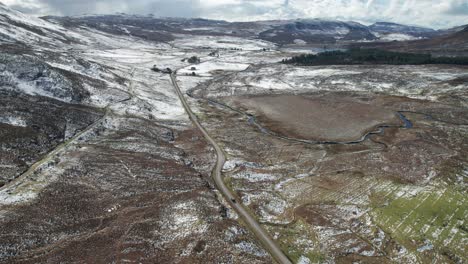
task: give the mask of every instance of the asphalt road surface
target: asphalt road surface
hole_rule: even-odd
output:
[[[179,87],[177,83],[175,74],[173,72],[170,76],[178,96],[184,108],[193,124],[201,131],[205,138],[215,149],[217,156],[217,161],[212,173],[216,185],[218,189],[224,196],[248,226],[249,228],[256,236],[275,260],[282,264],[290,264],[292,263],[281,250],[274,240],[269,235],[240,203],[225,184],[221,172],[226,160],[226,158],[222,150],[216,142],[210,136],[205,129],[199,122],[196,116],[192,111]]]

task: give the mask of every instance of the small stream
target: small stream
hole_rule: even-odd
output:
[[[358,144],[363,142],[373,135],[380,135],[384,134],[386,128],[396,128],[409,129],[413,128],[413,124],[403,113],[403,111],[398,111],[396,113],[400,119],[404,124],[400,126],[396,125],[385,125],[387,124],[377,126],[375,130],[367,133],[357,140],[349,141],[318,141],[302,139],[288,137],[277,133],[270,130],[262,126],[257,120],[255,116],[244,113],[249,117],[247,121],[251,124],[256,126],[263,133],[274,136],[279,138],[303,143],[312,144],[331,145],[335,145],[339,144],[344,145]]]
[[[408,119],[407,118],[403,113],[407,111],[398,111],[397,114],[399,117],[404,123],[404,124],[403,128],[408,129],[414,128],[413,127],[413,123]]]
[[[382,135],[385,131],[386,128],[396,128],[409,129],[413,128],[413,123],[403,114],[407,111],[397,111],[396,113],[397,115],[403,123],[403,125],[389,125],[385,124],[377,126],[375,130],[367,133],[357,140],[349,141],[318,141],[302,139],[288,137],[277,133],[270,130],[266,128],[260,124],[255,116],[239,110],[220,102],[216,101],[212,99],[206,99],[209,103],[214,104],[246,116],[248,123],[257,127],[262,133],[276,137],[282,139],[304,143],[308,144],[335,145],[339,144],[343,145],[358,144],[363,142],[373,135]],[[189,96],[195,99],[199,99],[190,94],[188,93]]]

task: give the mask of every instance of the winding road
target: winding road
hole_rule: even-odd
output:
[[[181,102],[190,119],[197,128],[201,131],[205,138],[215,149],[217,156],[217,161],[212,173],[212,176],[218,189],[224,196],[230,204],[237,212],[247,225],[251,231],[255,234],[258,239],[277,262],[283,264],[290,264],[292,263],[281,250],[274,240],[269,235],[260,225],[255,219],[236,199],[229,188],[224,183],[221,171],[226,161],[224,153],[220,147],[201,124],[196,116],[192,111],[177,83],[175,73],[171,73],[170,75],[172,83]]]

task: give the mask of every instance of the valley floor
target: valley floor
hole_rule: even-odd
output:
[[[127,36],[116,36],[88,28],[78,28],[73,32],[81,37],[81,42],[60,46],[42,43],[25,48],[2,44],[0,83],[1,102],[0,113],[0,183],[0,263],[111,262],[154,263],[272,263],[272,258],[215,187],[211,174],[216,153],[190,121],[177,96],[168,74],[152,72],[152,67],[177,69],[177,81],[191,108],[208,132],[220,145],[228,159],[222,170],[225,183],[294,263],[465,263],[468,259],[467,253],[468,105],[467,67],[456,66],[345,66],[299,67],[277,63],[292,54],[265,41],[232,37],[180,36],[168,43],[154,43]],[[191,66],[185,59],[198,55],[202,63]],[[218,49],[219,56],[208,56]]]

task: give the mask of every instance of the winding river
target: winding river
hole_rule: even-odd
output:
[[[403,114],[411,111],[397,111],[396,114],[403,123],[403,125],[392,125],[384,124],[377,126],[374,130],[367,133],[360,138],[356,140],[348,141],[320,141],[295,138],[288,137],[270,130],[258,122],[257,117],[253,115],[232,107],[228,105],[212,99],[199,98],[194,96],[191,92],[187,92],[187,95],[195,99],[202,99],[207,101],[212,104],[217,105],[230,110],[238,113],[247,117],[247,122],[252,125],[258,128],[262,133],[276,137],[282,139],[304,143],[309,144],[335,145],[340,144],[342,145],[357,144],[361,143],[368,139],[373,135],[382,135],[385,131],[386,128],[396,128],[409,129],[413,128],[413,123]]]

